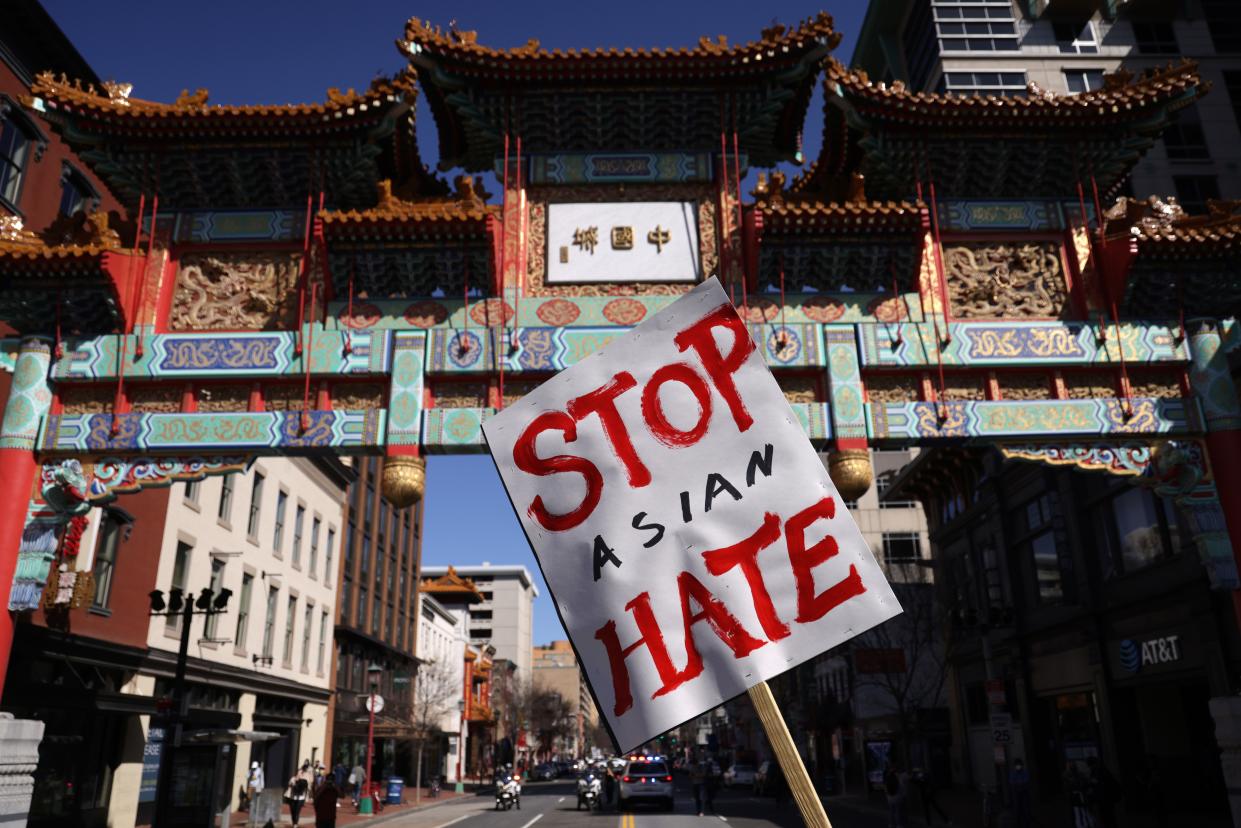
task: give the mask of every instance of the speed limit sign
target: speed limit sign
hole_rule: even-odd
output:
[[[1010,744],[1012,740],[1012,715],[1006,712],[1002,713],[991,713],[990,724],[994,743],[998,745]]]

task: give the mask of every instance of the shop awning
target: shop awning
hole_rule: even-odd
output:
[[[183,737],[188,742],[200,744],[228,744],[244,742],[260,742],[273,741],[281,738],[282,734],[268,731],[256,731],[233,729],[212,729],[195,731],[187,734]]]

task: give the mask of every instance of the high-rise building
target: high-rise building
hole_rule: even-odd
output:
[[[482,595],[483,601],[470,607],[469,615],[470,640],[475,643],[491,643],[494,647],[498,658],[511,660],[516,666],[519,681],[529,681],[531,677],[533,634],[533,602],[539,593],[529,571],[522,565],[494,566],[487,561],[480,566],[457,566],[453,568],[457,575],[472,581]],[[423,576],[435,579],[448,573],[448,566],[425,566],[422,571]]]
[[[351,767],[365,764],[368,728],[365,700],[373,685],[385,701],[384,711],[376,717],[373,778],[390,775],[414,778],[414,733],[410,721],[413,687],[417,670],[418,607],[417,602],[421,543],[422,503],[405,509],[397,509],[381,495],[383,460],[365,457],[356,463],[358,475],[348,495],[340,560],[335,642],[335,709],[331,733],[332,761]]]
[[[567,701],[574,715],[574,733],[564,744],[559,746],[540,746],[545,750],[551,750],[557,747],[564,753],[574,756],[583,755],[586,745],[586,734],[597,723],[598,715],[583,671],[569,640],[556,640],[547,645],[533,647],[533,685],[555,691]]]
[[[1134,167],[1128,194],[1175,196],[1189,213],[1205,212],[1205,199],[1241,197],[1241,34],[1241,17],[1235,0],[1191,0],[1162,3],[1065,2],[1061,0],[871,0],[853,56],[852,68],[864,70],[873,82],[901,82],[915,91],[1008,96],[1076,93],[1103,87],[1106,75],[1121,69],[1136,73],[1185,58],[1197,60],[1202,78],[1211,84],[1213,92],[1178,112],[1174,123]],[[1088,160],[1077,159],[1088,187],[1090,172]]]

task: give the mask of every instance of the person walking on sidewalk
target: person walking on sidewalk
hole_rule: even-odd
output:
[[[1013,761],[1012,768],[1009,773],[1009,789],[1011,794],[1015,828],[1031,828],[1032,820],[1030,790],[1030,773],[1026,767],[1023,759],[1018,758]]]
[[[707,778],[709,770],[706,760],[702,756],[691,766],[690,775],[691,787],[693,791],[695,800],[695,808],[699,816],[703,816],[707,793]]]
[[[333,776],[327,776],[314,795],[313,804],[315,815],[315,828],[335,828],[339,795],[340,793]]]
[[[312,774],[309,761],[306,761],[295,775],[289,781],[285,796],[286,801],[289,805],[292,825],[297,828],[300,822],[300,813],[309,795],[312,779]]]
[[[905,804],[907,796],[907,778],[896,765],[890,763],[885,771],[883,780],[889,815],[889,828],[906,828]]]
[[[921,768],[915,768],[912,777],[918,793],[927,827],[933,825],[932,812],[938,815],[944,825],[952,825],[952,821],[940,805],[936,799],[937,789],[933,775],[929,772]]]

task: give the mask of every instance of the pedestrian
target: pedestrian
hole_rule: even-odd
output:
[[[1068,761],[1064,775],[1065,789],[1068,793],[1070,804],[1072,810],[1073,828],[1099,828],[1093,812],[1094,798],[1089,776],[1080,767],[1076,761]]]
[[[262,767],[258,761],[252,761],[246,782],[247,798],[247,809],[255,798],[265,787],[264,772]]]
[[[299,824],[301,811],[309,796],[312,779],[310,761],[306,760],[299,770],[289,781],[285,796],[286,802],[289,806],[292,825],[296,828]]]
[[[951,825],[951,820],[936,799],[937,790],[933,776],[927,771],[921,768],[915,768],[912,775],[913,782],[917,788],[924,815],[924,820],[928,826],[933,825],[932,813],[936,813],[945,825]]]
[[[1090,786],[1093,791],[1102,828],[1116,828],[1116,806],[1122,797],[1122,793],[1120,784],[1103,763],[1097,757],[1093,757],[1088,760],[1090,779]]]
[[[352,788],[352,795],[353,803],[356,807],[360,805],[360,800],[365,789],[366,777],[366,771],[359,765],[355,765],[352,770],[349,779],[350,784]]]
[[[889,763],[883,777],[883,781],[889,816],[889,828],[906,828],[905,813],[906,785],[903,775],[895,764]]]
[[[722,784],[722,770],[718,762],[713,758],[709,758],[707,765],[706,792],[706,806],[708,811],[714,814],[714,802],[715,796]]]
[[[315,815],[315,828],[335,828],[339,794],[339,789],[335,783],[335,776],[327,776],[319,787],[313,798],[313,804]]]
[[[1032,821],[1030,790],[1030,773],[1026,767],[1023,759],[1018,758],[1013,761],[1012,768],[1009,773],[1009,785],[1012,801],[1015,824],[1015,828],[1030,828]]]
[[[339,793],[345,790],[349,772],[343,763],[338,761],[333,769],[333,774],[334,781]]]
[[[704,757],[700,757],[690,767],[690,780],[695,800],[695,808],[699,816],[703,816],[706,797],[706,786],[708,769]]]

